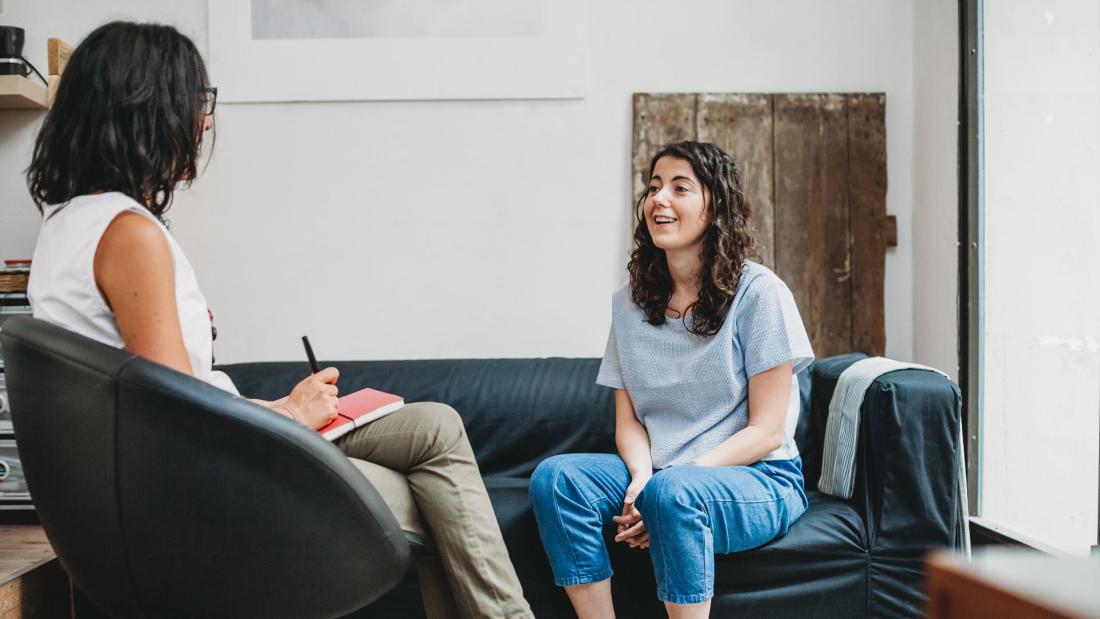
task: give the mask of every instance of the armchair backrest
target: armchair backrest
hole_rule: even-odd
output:
[[[101,608],[114,616],[338,617],[364,606],[394,586],[406,571],[410,551],[395,519],[371,485],[334,446],[309,429],[194,378],[35,319],[20,316],[6,321],[0,334],[17,443],[32,498],[48,538],[75,583]]]

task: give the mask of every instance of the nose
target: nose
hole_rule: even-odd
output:
[[[667,206],[669,203],[669,196],[667,187],[663,187],[658,190],[654,196],[654,201],[656,205],[663,206]]]
[[[214,120],[212,115],[205,115],[203,123],[203,131],[208,131],[213,128],[214,124]]]

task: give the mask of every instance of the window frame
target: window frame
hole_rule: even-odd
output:
[[[963,427],[965,439],[968,502],[971,516],[981,516],[981,466],[982,444],[980,431],[982,418],[981,351],[983,343],[982,324],[983,297],[981,283],[981,202],[983,197],[981,184],[983,157],[981,136],[982,124],[981,102],[982,86],[982,43],[981,20],[983,0],[959,0],[959,108],[958,119],[959,241],[958,269],[959,383],[963,398]]]
[[[983,36],[982,21],[984,0],[959,0],[959,44],[958,179],[958,248],[958,361],[965,443],[968,502],[973,536],[989,542],[1025,545],[1054,555],[1061,552],[982,519],[982,473],[981,466],[983,446],[981,433],[983,410],[982,362],[984,297],[982,287],[984,233],[981,217],[981,208],[984,201],[983,90]],[[1097,544],[1092,546],[1091,555],[1100,558],[1100,518],[1098,518]],[[1097,506],[1100,514],[1100,484],[1097,485]]]

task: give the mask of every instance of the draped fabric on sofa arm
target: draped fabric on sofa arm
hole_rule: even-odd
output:
[[[931,371],[903,370],[883,375],[868,388],[862,405],[858,444],[856,481],[851,502],[865,519],[869,546],[870,617],[914,616],[923,613],[923,557],[929,548],[954,546],[957,542],[956,524],[963,512],[958,487],[958,468],[964,452],[960,444],[961,394],[956,384]],[[822,436],[830,399],[842,372],[865,355],[851,354],[821,360],[813,366],[812,414],[819,422]],[[813,484],[820,475],[820,456],[818,452]]]
[[[810,617],[919,616],[923,610],[923,556],[928,548],[947,546],[953,541],[955,467],[961,455],[956,436],[960,412],[958,390],[950,381],[929,372],[904,371],[885,375],[873,384],[862,407],[855,494],[849,502],[816,492],[828,404],[841,371],[865,355],[851,354],[820,360],[799,376],[803,408],[796,436],[803,459],[812,507],[785,536],[755,550],[722,557],[716,562],[716,586],[713,616]],[[463,418],[514,564],[535,614],[541,617],[574,617],[562,590],[554,586],[527,497],[528,477],[538,463],[552,455],[575,452],[615,452],[612,391],[594,384],[600,359],[473,359],[351,362],[333,362],[341,371],[340,388],[345,394],[367,385],[404,396],[407,402],[430,400],[451,404]],[[646,553],[616,544],[611,548],[617,609],[622,616],[664,617]],[[304,362],[238,364],[223,368],[249,397],[279,398],[309,371]],[[416,617],[421,612],[414,577],[356,617]]]

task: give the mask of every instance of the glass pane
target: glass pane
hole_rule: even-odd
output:
[[[1011,530],[1068,552],[1085,553],[1096,543],[1100,420],[1100,57],[1100,3],[1095,0],[1000,0],[983,2],[984,56],[983,292],[982,453],[981,515]]]

